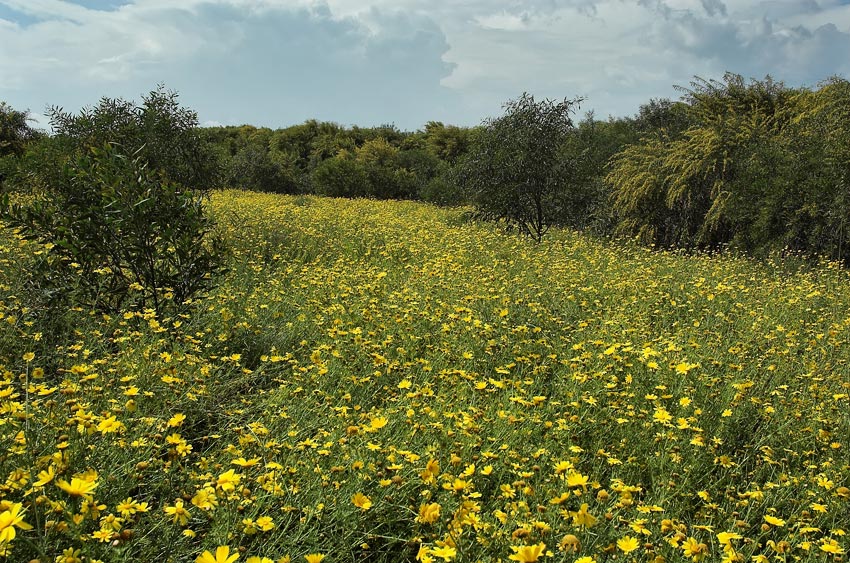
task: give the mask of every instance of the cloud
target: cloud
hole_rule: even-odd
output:
[[[758,78],[768,73],[793,85],[812,85],[831,74],[850,74],[850,5],[840,0],[471,0],[186,0],[75,0],[0,0],[0,97],[15,106],[40,111],[49,103],[75,110],[104,96],[137,98],[160,81],[180,92],[183,103],[198,110],[202,121],[280,126],[315,118],[366,125],[393,122],[404,128],[418,128],[431,119],[471,125],[500,112],[501,103],[526,91],[551,98],[587,96],[583,109],[595,108],[600,115],[634,113],[649,97],[676,96],[673,84],[686,84],[696,75],[714,79],[727,70]]]
[[[295,7],[255,3],[225,2],[197,2],[169,3],[141,2],[110,11],[90,10],[80,7],[57,6],[54,17],[28,26],[0,28],[0,99],[8,99],[15,105],[40,110],[48,104],[58,104],[72,110],[97,101],[102,96],[136,98],[159,82],[179,91],[184,103],[198,110],[201,119],[230,123],[246,122],[282,126],[313,117],[368,125],[393,121],[406,128],[417,128],[430,119],[458,120],[453,92],[439,83],[453,68],[441,58],[449,48],[439,27],[427,17],[372,9],[368,17],[378,25],[372,29],[357,18],[334,16],[326,6]],[[14,7],[44,17],[53,6],[46,0],[40,3],[6,2]]]

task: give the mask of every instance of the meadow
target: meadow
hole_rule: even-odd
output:
[[[728,255],[684,255],[554,229],[540,244],[464,218],[464,211],[411,202],[330,199],[227,191],[214,193],[210,206],[231,248],[228,271],[214,291],[194,303],[191,312],[163,319],[144,309],[110,316],[79,309],[43,312],[27,296],[27,274],[44,249],[5,230],[0,243],[0,551],[7,560],[67,563],[127,561],[196,562],[368,562],[841,561],[846,559],[850,518],[850,274],[832,263],[797,268]]]

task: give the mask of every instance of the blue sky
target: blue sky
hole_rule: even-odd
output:
[[[253,124],[279,128],[312,118],[366,126],[391,123],[408,130],[420,129],[429,119],[470,126],[501,113],[501,104],[526,90],[540,97],[586,97],[581,111],[592,110],[599,116],[635,114],[640,104],[653,97],[677,97],[673,85],[687,85],[694,75],[718,79],[726,70],[760,78],[768,74],[789,84],[811,86],[834,74],[850,78],[850,0],[338,0],[0,0],[0,99],[19,109],[29,109],[37,119],[51,104],[73,111],[104,96],[137,99],[160,83],[179,92],[183,104],[197,111],[205,124]]]

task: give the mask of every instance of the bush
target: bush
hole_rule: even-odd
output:
[[[297,178],[293,165],[274,158],[265,147],[249,145],[238,151],[234,157],[230,160],[226,168],[225,181],[228,186],[247,189],[256,191],[291,194],[298,193],[298,185]]]
[[[220,172],[215,154],[210,145],[199,133],[197,113],[178,104],[178,93],[164,89],[161,85],[144,97],[140,107],[128,100],[104,98],[94,108],[85,108],[78,114],[71,114],[55,107],[49,110],[50,123],[56,138],[63,142],[71,159],[93,148],[98,149],[107,143],[117,144],[126,155],[132,154],[152,170],[160,171],[170,180],[195,189],[208,189],[213,187],[219,179]]]
[[[313,188],[317,194],[333,197],[366,197],[369,192],[369,180],[362,165],[344,154],[342,154],[321,162],[312,173],[311,177]]]
[[[214,225],[203,209],[203,193],[187,188],[145,165],[140,155],[124,156],[116,146],[106,144],[66,165],[57,181],[42,195],[27,205],[10,202],[8,194],[4,196],[2,217],[9,226],[19,229],[24,238],[46,243],[48,250],[31,278],[41,298],[48,304],[67,297],[73,303],[111,314],[131,307],[139,309],[151,308],[159,312],[172,308],[180,308],[209,286],[213,275],[221,269],[223,248],[216,237],[204,244]]]

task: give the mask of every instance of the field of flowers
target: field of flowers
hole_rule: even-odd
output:
[[[164,319],[142,310],[111,317],[78,310],[39,312],[27,298],[26,274],[43,250],[5,231],[0,244],[0,560],[79,563],[123,561],[208,563],[466,561],[570,562],[637,561],[842,561],[850,547],[850,298],[850,274],[829,264],[799,272],[735,257],[685,256],[602,242],[569,232],[555,232],[539,245],[464,219],[463,212],[413,203],[339,200],[222,192],[211,203],[233,249],[228,272],[220,286],[189,314]]]

